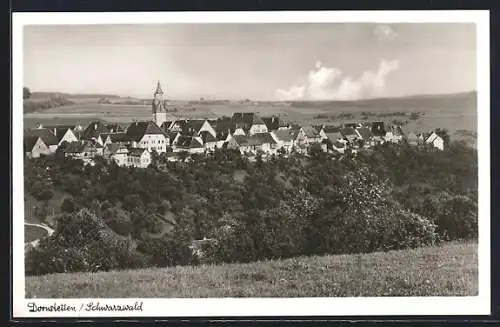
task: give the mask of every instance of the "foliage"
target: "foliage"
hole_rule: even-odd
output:
[[[29,99],[31,96],[31,92],[29,88],[27,87],[23,87],[23,99]]]
[[[26,254],[26,274],[39,274],[60,272],[108,270],[120,268],[136,268],[142,266],[141,259],[134,255],[127,240],[120,239],[110,232],[108,227],[92,212],[87,209],[83,209],[74,215],[64,214],[59,218],[55,232],[49,237],[41,240],[38,247],[30,249]]]
[[[49,199],[49,192],[65,193],[55,235],[39,243],[41,247],[28,256],[30,271],[38,274],[61,271],[122,269],[138,265],[166,266],[202,262],[244,262],[267,259],[331,253],[359,253],[415,247],[432,244],[441,240],[468,239],[477,237],[477,152],[460,144],[452,143],[444,151],[428,148],[417,148],[404,145],[382,145],[369,152],[345,155],[338,159],[317,149],[310,158],[297,154],[276,156],[251,162],[237,150],[217,149],[211,154],[190,161],[170,162],[163,156],[157,156],[155,165],[147,169],[120,167],[113,163],[100,162],[93,166],[84,166],[81,162],[54,155],[25,161],[25,191],[38,199]],[[189,250],[194,241],[204,238],[215,242],[205,242],[197,255]],[[87,251],[79,250],[83,245],[95,250],[105,246],[102,254],[90,259]],[[71,240],[62,241],[59,235],[71,235]]]

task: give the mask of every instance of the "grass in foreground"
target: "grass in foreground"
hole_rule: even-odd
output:
[[[242,264],[229,264],[214,266],[178,267],[92,273],[53,274],[26,278],[26,298],[99,298],[138,297],[143,298],[192,297],[335,297],[358,296],[475,296],[478,292],[477,255],[477,243],[469,243],[449,243],[442,246],[358,255],[334,255],[307,257]]]

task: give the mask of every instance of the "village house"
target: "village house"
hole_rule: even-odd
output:
[[[109,143],[104,147],[103,154],[106,159],[114,161],[118,166],[126,166],[128,163],[128,153],[129,153],[128,149],[124,143]]]
[[[187,152],[190,154],[199,154],[204,153],[205,149],[202,139],[200,137],[192,136],[187,136],[181,135],[176,142],[176,143],[173,149],[174,152]]]
[[[51,130],[44,128],[40,128],[38,129],[34,129],[27,132],[25,136],[36,136],[41,138],[43,142],[49,149],[51,153],[54,153],[57,149],[59,145],[59,142],[57,138]]]
[[[105,126],[109,133],[118,133],[125,132],[125,129],[121,126],[118,124],[106,124]]]
[[[173,124],[176,121],[165,121],[161,124],[160,128],[164,131],[167,132],[167,131],[171,131],[171,128]]]
[[[321,130],[321,126],[319,129],[315,127],[311,126],[306,126],[302,128],[304,135],[304,143],[308,145],[314,143],[322,143],[320,142],[324,139],[323,135],[324,136],[326,137],[326,133],[325,135],[324,131],[322,136],[320,132]]]
[[[138,168],[147,168],[151,163],[152,159],[150,151],[146,148],[129,148],[128,151],[127,162],[127,166],[130,166]]]
[[[404,135],[404,134],[400,126],[389,126],[386,130],[385,141],[388,142],[396,143],[400,143],[403,141]]]
[[[337,140],[338,141],[336,141],[329,143],[329,149],[330,149],[339,153],[344,154],[346,149],[347,148],[346,143],[341,142]]]
[[[83,131],[80,138],[88,140],[93,139],[97,140],[100,134],[104,133],[108,133],[110,132],[104,123],[98,120],[89,123],[88,125]]]
[[[353,144],[359,137],[354,128],[350,127],[345,127],[340,129],[340,133],[344,139],[346,139],[349,144]]]
[[[386,130],[384,122],[378,121],[376,121],[371,123],[371,132],[373,136],[373,139],[376,144],[380,144],[385,142]]]
[[[180,120],[173,121],[168,129],[169,131],[176,132],[182,132],[184,126],[187,125],[187,120],[185,119],[178,119]]]
[[[168,144],[166,144],[172,148],[173,148],[177,142],[180,136],[181,138],[181,134],[180,132],[166,131],[165,134],[168,141]]]
[[[420,144],[420,140],[416,133],[412,132],[409,132],[406,138],[408,144],[411,145],[415,146],[419,144]]]
[[[205,150],[209,150],[212,151],[216,148],[218,143],[216,138],[215,138],[213,134],[208,131],[203,131],[199,133],[199,135],[200,137],[204,146]]]
[[[360,127],[355,130],[355,131],[358,136],[359,139],[362,140],[363,143],[366,148],[370,147],[375,145],[375,141],[373,140],[373,136],[370,130],[371,129],[369,129],[365,127]]]
[[[295,144],[296,136],[291,130],[283,129],[282,130],[278,129],[279,130],[274,130],[270,133],[273,138],[277,144],[277,149],[282,149],[282,148],[287,152],[285,153],[290,153],[292,149]]]
[[[206,120],[188,120],[182,127],[181,133],[184,135],[195,135],[193,136],[199,135],[203,132],[207,132],[209,133],[214,137],[216,136],[216,132],[209,122],[205,119]]]
[[[70,158],[83,160],[86,163],[92,163],[92,159],[97,156],[102,156],[104,151],[102,146],[98,143],[94,141],[90,140],[82,140],[74,142],[67,144],[64,150],[65,157]]]
[[[77,125],[49,125],[51,126],[46,126],[45,129],[50,130],[56,137],[58,141],[58,146],[60,146],[63,142],[67,142],[70,143],[78,140],[79,138],[79,131],[78,133],[73,129],[80,128],[81,130],[81,126]],[[42,128],[37,128],[40,129]]]
[[[37,158],[41,156],[39,155],[47,155],[51,154],[51,151],[48,146],[44,143],[41,137],[37,136],[29,136],[25,138],[24,139],[24,151],[26,155],[30,158]]]
[[[235,135],[253,135],[259,133],[267,133],[268,131],[267,127],[263,120],[259,117],[257,113],[248,112],[250,113],[234,113],[232,117],[232,121],[234,122],[235,126]]]
[[[242,154],[249,154],[254,155],[260,152],[267,154],[276,154],[278,148],[278,144],[275,140],[270,133],[257,133],[250,136],[246,136],[238,135],[233,136],[231,142],[235,143],[230,145],[236,145]]]
[[[282,130],[286,130],[291,126],[279,117],[274,115],[270,117],[262,117],[262,121],[264,122],[266,126],[268,131]]]
[[[112,133],[103,133],[99,135],[96,141],[103,146],[105,146],[108,144],[123,142],[126,142],[126,138],[127,136],[126,132],[116,132]]]
[[[430,136],[425,140],[425,144],[430,144],[436,148],[437,148],[440,150],[444,150],[444,141],[442,137],[438,135],[434,132],[432,132]]]
[[[127,129],[126,136],[127,141],[130,142],[133,148],[141,148],[148,149],[148,151],[155,151],[159,153],[163,153],[166,152],[166,148],[169,143],[169,141],[166,134],[162,131],[158,125],[151,121],[146,121],[142,122],[135,122],[131,123]]]

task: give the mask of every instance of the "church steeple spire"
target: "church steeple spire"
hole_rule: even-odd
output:
[[[160,84],[160,81],[157,81],[157,85],[155,93],[155,95],[158,94],[163,94],[163,91]]]
[[[152,105],[153,119],[158,126],[159,126],[163,125],[161,124],[166,121],[166,101],[164,98],[164,93],[161,87],[160,82],[161,81],[157,81],[157,85],[153,98]]]

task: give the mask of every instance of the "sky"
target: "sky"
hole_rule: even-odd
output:
[[[205,24],[80,25],[25,26],[23,36],[23,83],[33,91],[54,91],[72,93],[100,93],[151,98],[159,79],[169,99],[197,99],[201,97],[218,99],[287,100],[353,100],[377,97],[393,97],[410,95],[464,92],[476,89],[476,32],[474,24],[441,23],[367,24],[362,23],[228,24]]]

